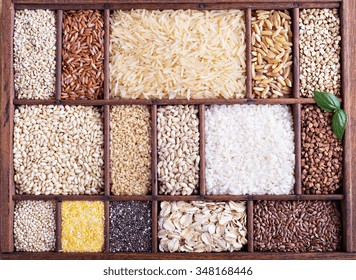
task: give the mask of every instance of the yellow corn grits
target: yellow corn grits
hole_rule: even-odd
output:
[[[104,242],[104,203],[99,201],[62,201],[62,252],[99,252],[103,250]]]

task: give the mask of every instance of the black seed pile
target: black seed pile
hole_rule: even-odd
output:
[[[110,252],[151,252],[152,236],[151,204],[151,202],[145,201],[117,201],[110,203]]]

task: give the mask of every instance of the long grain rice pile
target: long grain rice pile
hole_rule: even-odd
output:
[[[229,98],[240,98],[245,96],[245,31],[244,12],[239,10],[206,11],[180,10],[150,11],[144,10],[120,11],[114,12],[110,20],[110,62],[111,84],[111,96],[125,98],[216,98],[220,97]]]
[[[294,175],[295,158],[294,149],[294,136],[292,115],[289,107],[285,105],[213,105],[206,110],[205,117],[206,145],[206,182],[208,194],[231,194],[235,195],[246,194],[288,194],[292,193],[295,180]]]

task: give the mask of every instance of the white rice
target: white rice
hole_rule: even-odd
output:
[[[245,96],[246,62],[245,27],[244,12],[239,10],[202,11],[190,10],[170,10],[158,11],[138,10],[124,11],[118,10],[113,13],[110,20],[110,54],[111,96],[125,98],[215,98],[219,97],[228,98],[240,98]]]
[[[295,181],[294,174],[294,168],[295,164],[293,120],[290,108],[286,105],[213,105],[207,108],[205,115],[206,147],[206,181],[207,193],[215,195],[220,194],[242,195],[249,194],[270,194],[277,195],[293,193],[293,189]]]

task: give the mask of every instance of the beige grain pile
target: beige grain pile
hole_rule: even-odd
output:
[[[168,202],[163,200],[161,204],[161,210],[158,219],[158,228],[159,250],[163,252],[219,252],[228,251],[232,252],[241,250],[247,242],[247,224],[246,207],[245,202],[215,202],[193,201],[191,202],[179,201]]]
[[[89,194],[99,194],[103,192],[103,148],[104,140],[102,115],[99,108],[88,106],[53,106],[34,105],[32,106],[19,106],[14,113],[14,145],[13,149],[16,193],[21,194],[69,195]]]
[[[110,21],[110,62],[111,84],[111,96],[125,98],[216,98],[239,98],[245,96],[245,48],[245,29],[244,12],[239,10],[204,11],[186,10],[171,10],[157,11],[140,10],[122,11],[114,11]]]
[[[340,19],[337,9],[302,9],[300,13],[299,23],[300,27],[300,91],[302,97],[313,97],[313,90],[324,91],[340,96],[341,86],[341,71],[340,56],[341,48]]]
[[[55,59],[56,53],[56,20],[54,11],[44,10],[19,10],[15,12],[14,31],[14,79],[15,95],[17,98],[38,99],[45,99],[54,98],[55,84],[55,71],[56,63]]]
[[[151,188],[151,124],[149,108],[146,106],[112,106],[110,114],[110,134],[111,176],[111,192],[115,195],[144,195],[150,192]]]
[[[158,170],[159,194],[182,195],[198,194],[200,154],[199,156],[199,147],[200,139],[199,128],[198,107],[191,105],[179,105],[177,106],[163,106],[158,108],[157,119],[158,159],[157,172]]]

